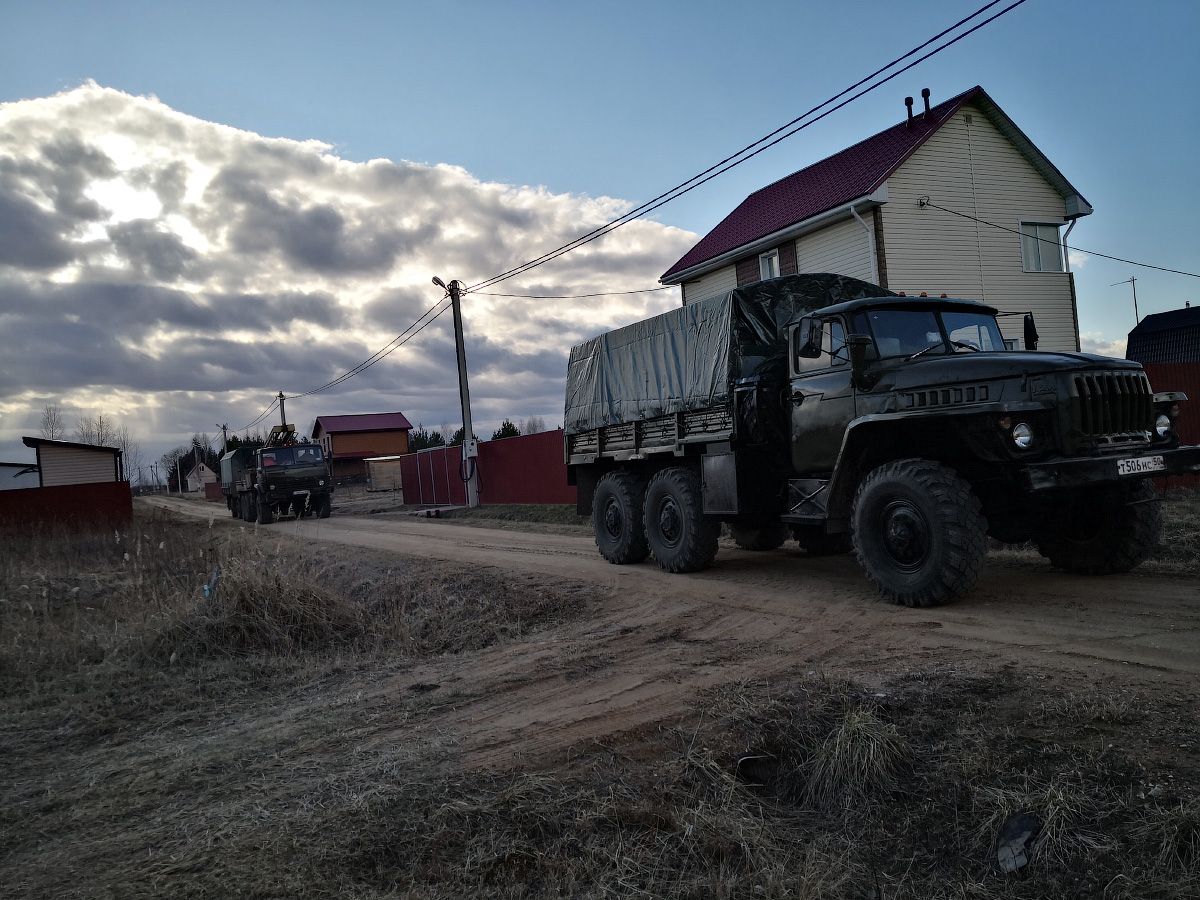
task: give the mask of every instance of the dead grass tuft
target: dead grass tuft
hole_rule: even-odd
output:
[[[872,710],[860,705],[850,705],[812,753],[808,767],[806,795],[810,803],[819,808],[834,809],[870,802],[895,790],[902,775],[908,767],[909,750],[893,724],[882,721]]]
[[[252,553],[225,557],[215,597],[196,599],[190,606],[168,620],[161,631],[151,634],[146,643],[147,656],[161,662],[202,659],[226,656],[288,655],[314,651],[350,650],[359,643],[368,629],[368,610],[337,593]]]

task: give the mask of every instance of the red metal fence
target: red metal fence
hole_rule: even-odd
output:
[[[563,432],[558,430],[517,437],[481,442],[478,463],[481,503],[574,504],[576,499],[575,488],[567,484],[567,472],[563,457]],[[404,456],[401,460],[402,482],[405,502],[411,504],[462,505],[467,501],[462,475],[461,446],[421,451]]]
[[[0,530],[31,527],[62,526],[77,528],[102,527],[122,527],[132,520],[132,496],[129,482],[105,482],[99,483],[0,491]]]
[[[1178,425],[1181,441],[1185,444],[1200,444],[1200,363],[1143,363],[1154,391],[1182,391],[1190,399],[1182,405],[1183,411]],[[1191,487],[1200,487],[1200,476],[1173,476],[1155,479],[1160,488]]]

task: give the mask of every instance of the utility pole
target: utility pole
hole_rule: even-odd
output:
[[[227,451],[228,433],[228,424],[218,424],[217,427],[221,429],[222,435],[222,456],[224,456]]]
[[[463,421],[462,468],[460,473],[465,483],[467,506],[473,508],[479,506],[478,445],[475,439],[472,425],[460,299],[462,286],[457,280],[452,280],[448,285],[435,275],[432,282],[449,293],[452,305],[459,382],[460,400]]]
[[[1128,283],[1132,288],[1134,310],[1135,312],[1135,324],[1140,323],[1140,317],[1138,309],[1136,290],[1136,276],[1131,275],[1128,279],[1115,283],[1109,286],[1115,286]]]
[[[277,398],[278,399],[281,417],[281,424],[286,429],[285,400],[284,393],[280,391]]]

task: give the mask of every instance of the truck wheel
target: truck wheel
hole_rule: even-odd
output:
[[[912,607],[936,606],[968,591],[976,583],[986,551],[987,522],[981,511],[981,505],[968,483],[952,470],[932,461],[910,459],[887,463],[870,472],[861,483],[855,497],[851,519],[853,543],[859,563],[886,599]]]
[[[697,571],[710,565],[717,552],[720,525],[703,515],[701,482],[697,472],[681,467],[671,467],[658,472],[650,481],[645,494],[645,531],[648,544],[659,566],[669,572],[677,573]]]
[[[741,524],[731,524],[730,529],[733,539],[739,548],[750,551],[768,551],[778,549],[786,541],[788,532],[786,525],[776,522],[761,526],[753,526]]]
[[[274,511],[270,502],[264,499],[259,499],[257,503],[257,524],[268,525],[274,523]]]
[[[317,503],[317,514],[318,518],[324,519],[329,517],[331,512],[331,497],[327,494],[319,496]]]
[[[601,478],[594,493],[592,517],[596,544],[601,555],[611,563],[619,565],[642,562],[649,554],[643,520],[644,487],[641,479],[628,472],[610,472]]]
[[[230,513],[233,518],[239,518],[239,510],[236,496],[229,496],[227,499],[227,503]]]
[[[793,535],[801,549],[811,556],[828,556],[848,553],[853,549],[849,534],[827,534],[823,527],[812,525],[792,527]]]
[[[1038,540],[1038,549],[1054,567],[1078,574],[1103,575],[1127,572],[1146,560],[1158,545],[1162,526],[1162,513],[1153,484],[1147,478],[1128,485],[1115,485],[1105,488],[1075,491],[1064,496],[1062,507],[1050,516],[1050,526]]]

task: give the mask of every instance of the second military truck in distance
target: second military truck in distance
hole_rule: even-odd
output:
[[[1176,430],[1184,394],[1154,393],[1139,363],[1079,353],[1037,352],[1033,317],[1025,316],[1025,351],[1007,348],[992,307],[963,299],[902,297],[869,283],[837,275],[796,275],[764,281],[603,334],[571,349],[566,388],[565,455],[581,514],[591,514],[599,553],[617,565],[653,558],[667,572],[704,569],[715,558],[720,523],[727,522],[738,545],[749,550],[775,550],[790,536],[812,555],[852,550],[884,597],[911,606],[937,605],[970,590],[979,577],[989,535],[1006,543],[1033,541],[1054,566],[1078,573],[1105,574],[1127,571],[1143,561],[1158,541],[1162,517],[1149,476],[1200,471],[1200,446],[1181,447]]]
[[[323,450],[319,444],[295,441],[294,426],[274,426],[266,446],[260,448],[238,447],[223,454],[220,463],[222,492],[226,498],[228,508],[234,517],[263,524],[272,524],[275,517],[292,513],[298,518],[314,515],[324,519],[330,515],[333,484]]]

